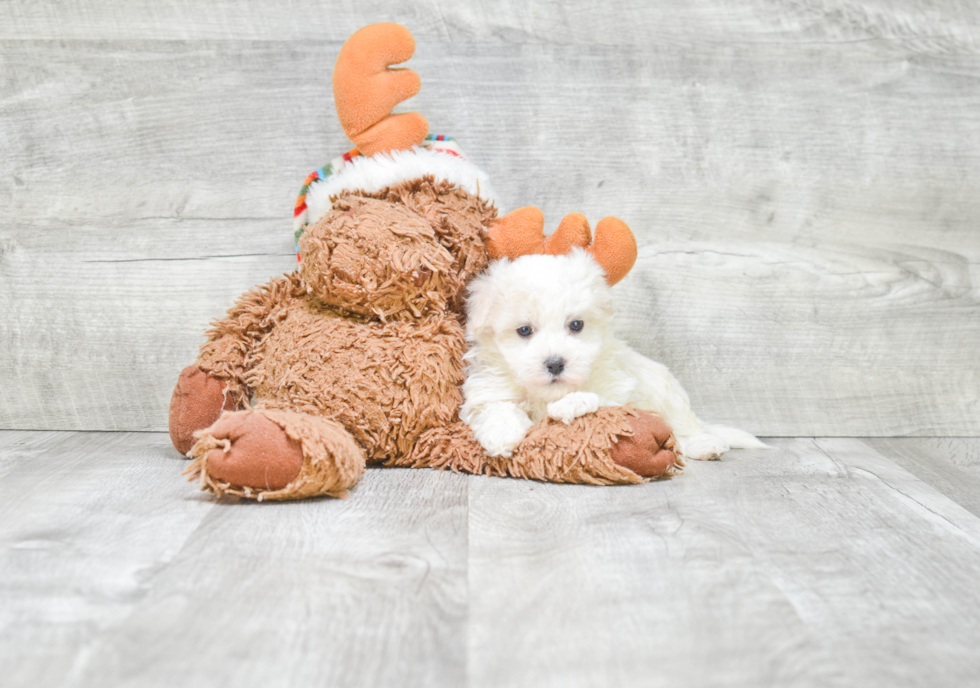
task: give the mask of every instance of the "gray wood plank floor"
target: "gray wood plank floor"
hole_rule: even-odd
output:
[[[563,486],[412,470],[370,470],[349,498],[274,505],[212,499],[178,476],[184,465],[163,433],[95,433],[0,431],[0,669],[4,686],[574,686],[967,686],[980,684],[980,524],[976,501],[980,439],[779,439],[772,451],[734,452],[723,462],[694,464],[678,479],[632,487]]]

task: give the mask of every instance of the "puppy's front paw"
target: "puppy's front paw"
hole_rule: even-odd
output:
[[[502,423],[494,428],[486,428],[486,434],[478,434],[477,439],[491,457],[499,456],[507,458],[512,456],[513,452],[519,445],[526,435],[527,429],[523,424],[514,421]]]
[[[677,438],[682,457],[697,460],[718,460],[731,447],[723,439],[708,433],[701,433],[693,436]]]
[[[597,411],[602,404],[602,399],[597,394],[588,392],[573,392],[554,402],[548,404],[547,411],[549,417],[562,421],[566,424],[570,424],[574,419],[583,415]]]
[[[525,437],[528,430],[533,424],[527,414],[510,404],[493,405],[481,414],[475,423],[471,424],[477,440],[489,456],[509,457]]]

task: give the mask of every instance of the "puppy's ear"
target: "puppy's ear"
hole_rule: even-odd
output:
[[[497,291],[489,275],[483,275],[472,281],[469,286],[469,295],[467,301],[467,321],[466,326],[468,334],[474,337],[478,337],[492,330],[491,325],[491,317],[495,309],[495,304],[497,300]]]

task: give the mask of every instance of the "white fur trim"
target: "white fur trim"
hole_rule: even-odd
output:
[[[310,186],[306,199],[309,215],[307,222],[313,223],[332,208],[330,198],[346,190],[363,190],[372,193],[401,182],[430,175],[439,181],[447,181],[495,205],[496,200],[487,175],[472,163],[460,156],[441,151],[415,147],[411,149],[365,157],[356,157],[335,174]]]

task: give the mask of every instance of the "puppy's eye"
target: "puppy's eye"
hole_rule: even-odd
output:
[[[580,320],[573,320],[568,326],[570,331],[575,332],[580,332],[584,326],[584,322]]]
[[[529,326],[524,325],[520,327],[516,330],[519,336],[525,338],[530,337],[533,333],[533,329]]]

